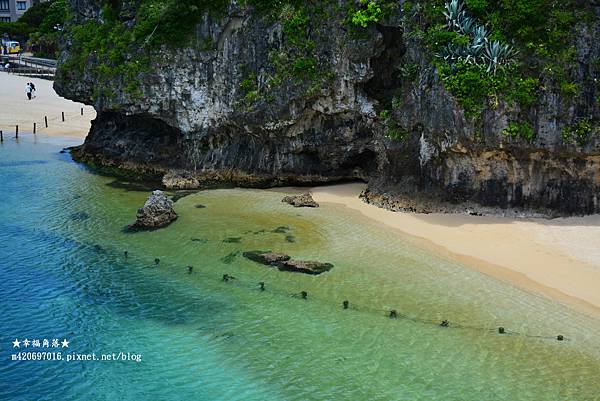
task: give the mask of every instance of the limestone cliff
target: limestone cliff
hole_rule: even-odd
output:
[[[534,103],[525,108],[501,98],[488,99],[474,119],[442,82],[432,54],[419,31],[419,7],[408,13],[403,1],[383,18],[359,30],[350,28],[346,16],[349,1],[341,0],[305,4],[310,21],[296,19],[292,5],[277,12],[292,14],[292,27],[250,5],[230,3],[220,13],[206,12],[196,23],[190,43],[152,45],[154,30],[140,46],[125,47],[118,63],[129,66],[143,58],[146,64],[134,72],[117,68],[99,81],[98,66],[105,62],[100,51],[87,53],[79,69],[73,67],[72,58],[79,52],[77,31],[68,32],[61,60],[64,66],[54,86],[62,96],[94,105],[99,113],[83,146],[75,151],[76,158],[96,165],[111,166],[157,178],[171,171],[187,171],[203,182],[264,186],[360,179],[370,183],[366,199],[388,206],[401,199],[396,206],[424,210],[449,209],[442,205],[471,201],[488,206],[524,208],[565,214],[600,212],[600,145],[596,123],[600,118],[599,102],[600,46],[594,39],[600,36],[600,5],[593,2],[586,6],[595,18],[575,24],[576,36],[573,46],[578,67],[568,73],[581,89],[577,96],[566,97],[554,81],[542,79]],[[76,26],[91,22],[101,27],[111,6],[119,23],[135,32],[139,17],[135,2],[104,2],[91,0],[71,0]],[[525,119],[534,130],[534,138],[506,135],[513,122]],[[563,133],[583,120],[588,128],[585,141],[572,141]],[[388,135],[391,129],[401,133],[400,138]]]

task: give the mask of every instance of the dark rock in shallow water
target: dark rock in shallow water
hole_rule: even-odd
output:
[[[164,227],[168,225],[178,217],[173,208],[173,202],[161,191],[155,189],[149,197],[142,208],[138,210],[136,220],[129,228],[133,230],[150,230]]]
[[[95,252],[102,253],[106,253],[106,250],[101,246],[97,244],[92,247],[92,248]]]
[[[264,265],[276,267],[281,271],[285,271],[298,272],[308,274],[317,275],[332,269],[333,265],[329,263],[318,262],[314,261],[302,261],[292,260],[290,256],[282,253],[275,253],[268,251],[250,251],[242,253],[244,257],[253,261]]]
[[[86,220],[91,216],[85,212],[78,212],[70,215],[70,219],[74,221],[82,221]]]
[[[291,205],[295,207],[319,207],[319,204],[315,202],[310,193],[304,193],[304,194],[293,196],[285,196],[281,201]]]
[[[273,266],[277,266],[279,263],[287,261],[292,258],[288,255],[278,253],[274,253],[269,251],[249,251],[242,254],[246,258],[261,264]]]
[[[240,243],[242,239],[241,237],[231,237],[223,240],[223,243]]]
[[[314,261],[304,261],[288,260],[279,265],[279,270],[286,271],[299,272],[307,274],[311,274],[316,275],[330,270],[333,268],[333,264]]]
[[[171,171],[163,176],[162,181],[163,185],[168,189],[184,190],[197,189],[200,187],[200,182],[194,177],[190,173],[184,172],[175,172]]]
[[[76,147],[70,146],[72,147],[66,147],[62,149],[59,153],[62,154],[68,153]]]
[[[206,208],[206,206],[201,204],[197,204],[196,206],[195,204],[195,208],[200,209]]]

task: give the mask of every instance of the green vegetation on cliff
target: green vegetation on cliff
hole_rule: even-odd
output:
[[[288,93],[302,93],[309,98],[331,84],[331,52],[326,48],[335,42],[347,43],[372,38],[374,32],[397,27],[407,38],[417,38],[416,45],[423,44],[446,90],[452,94],[470,119],[476,123],[481,122],[482,111],[502,108],[512,122],[504,132],[509,138],[532,141],[536,134],[533,106],[539,103],[544,93],[560,93],[560,103],[575,102],[582,92],[575,46],[577,32],[591,19],[589,8],[578,0],[424,0],[420,1],[358,0],[309,2],[297,0],[242,0],[235,5],[253,9],[253,17],[265,24],[279,24],[284,42],[270,50],[267,68],[249,64],[242,66],[239,88],[243,96],[241,103],[247,111],[254,109],[258,102],[272,102],[276,88],[286,87]],[[103,5],[99,18],[70,24],[68,28],[72,42],[68,59],[64,61],[61,72],[74,78],[83,73],[91,75],[96,83],[95,97],[102,95],[107,98],[114,96],[114,88],[121,88],[133,98],[141,95],[138,76],[149,69],[151,57],[167,57],[169,53],[159,50],[188,47],[201,51],[214,51],[216,39],[207,34],[204,38],[196,28],[201,23],[222,18],[231,8],[231,0],[194,0],[183,2],[172,0],[100,0]],[[405,139],[411,130],[403,128],[391,114],[382,119],[390,137]],[[422,65],[418,63],[396,66],[395,77],[407,83],[413,81]],[[400,84],[379,102],[378,111],[401,107]],[[565,129],[563,141],[581,143],[584,129]],[[336,21],[348,34],[343,37],[332,37],[325,27],[328,21]],[[580,124],[576,118],[573,127]]]
[[[568,126],[564,128],[561,134],[563,141],[570,143],[575,143],[580,146],[586,145],[594,131],[594,128],[591,123],[589,119],[586,118],[574,124]]]
[[[532,141],[535,137],[535,133],[531,125],[527,122],[523,122],[519,123],[515,122],[510,122],[507,128],[503,131],[504,135],[513,139],[517,139],[519,138],[528,141]]]
[[[101,94],[108,97],[114,96],[112,80],[121,80],[127,93],[134,96],[140,95],[136,78],[150,67],[148,54],[156,55],[163,45],[169,48],[179,48],[187,46],[196,46],[203,51],[213,50],[214,45],[211,38],[197,38],[194,29],[206,16],[217,18],[225,16],[231,0],[196,0],[187,2],[154,0],[143,0],[138,2],[128,1],[104,1],[100,21],[92,20],[78,24],[72,23],[68,28],[71,34],[72,44],[69,58],[62,63],[61,74],[82,74],[88,66],[97,84],[96,98]],[[326,11],[330,2],[308,3],[298,0],[244,0],[241,5],[253,8],[256,15],[281,23],[286,40],[286,47],[272,54],[271,59],[275,73],[269,81],[268,85],[278,85],[284,80],[293,78],[299,81],[316,82],[311,88],[316,91],[322,82],[324,65],[314,55],[319,31],[317,26],[327,15]],[[246,100],[255,100],[260,97],[257,88],[248,91],[249,83],[246,77],[243,89],[247,92]]]
[[[470,116],[476,117],[487,106],[493,106],[497,99],[504,98],[525,110],[534,104],[541,85],[557,87],[565,97],[577,96],[581,88],[571,80],[572,72],[578,67],[575,57],[574,30],[576,22],[589,19],[589,11],[575,0],[502,0],[498,1],[478,0],[430,0],[423,11],[427,18],[424,28],[424,38],[432,52],[441,56],[437,61],[444,82]],[[468,43],[469,24],[478,25],[486,32],[485,43],[509,43],[517,52],[509,58],[509,62],[500,64],[492,79],[489,66],[462,52]],[[452,11],[461,13],[466,26],[453,27]],[[458,54],[452,61],[447,49]]]

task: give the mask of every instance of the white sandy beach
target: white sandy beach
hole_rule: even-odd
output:
[[[452,257],[477,270],[525,289],[542,294],[600,316],[600,216],[546,220],[542,219],[517,219],[494,217],[481,217],[457,214],[418,214],[391,212],[362,202],[358,197],[365,184],[343,184],[309,189],[316,201],[322,203],[335,203],[357,211],[377,222],[399,230],[424,241],[420,242]],[[288,187],[287,191],[297,191]]]
[[[15,126],[19,124],[19,136],[31,135],[33,130],[33,123],[37,122],[37,133],[47,135],[55,136],[84,138],[88,133],[92,119],[96,116],[95,110],[91,107],[59,97],[52,87],[53,81],[10,75],[5,72],[0,72],[0,128],[6,137],[15,136]],[[25,91],[27,82],[33,82],[36,87],[36,97],[29,102]],[[44,119],[47,115],[49,128],[45,128]],[[62,122],[61,113],[65,112],[65,122]],[[84,108],[84,116],[80,115],[81,106]]]

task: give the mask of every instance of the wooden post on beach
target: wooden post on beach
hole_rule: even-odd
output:
[[[62,114],[62,122],[65,122],[65,115],[63,111]]]
[[[48,120],[47,116],[44,117],[45,123],[45,128],[48,128]]]
[[[17,126],[16,124],[15,137],[16,138],[18,138],[19,128],[18,124]]]
[[[36,127],[37,123],[35,121],[33,124],[33,134],[36,134]]]
[[[3,142],[3,133],[1,129],[0,132],[0,142]]]
[[[82,116],[83,116],[84,112],[83,106],[80,110]]]

